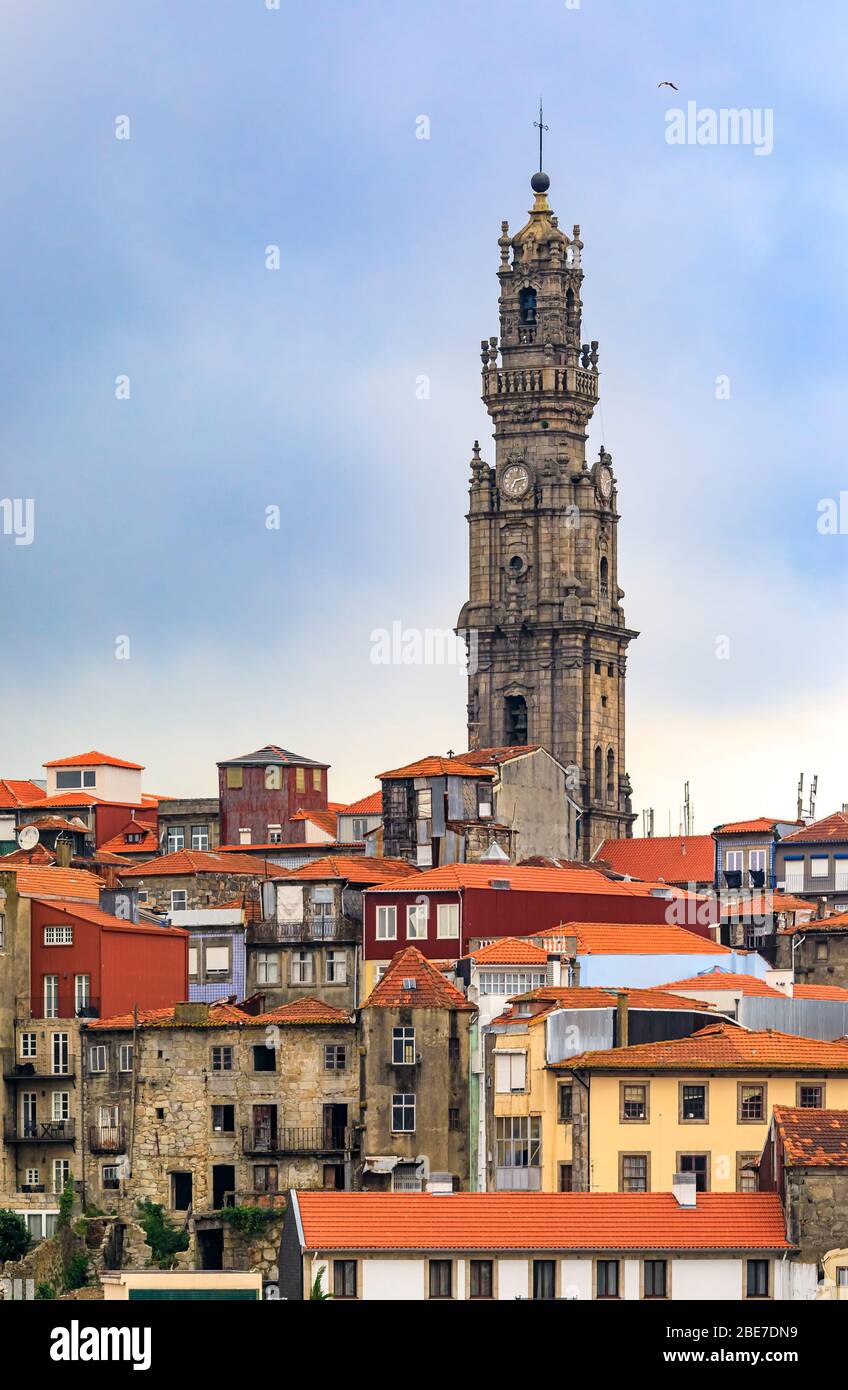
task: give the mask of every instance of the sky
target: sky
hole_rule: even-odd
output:
[[[330,798],[350,801],[372,790],[374,774],[428,753],[465,748],[465,676],[459,664],[375,665],[373,633],[387,628],[452,630],[467,590],[467,467],[475,437],[492,462],[491,427],[480,400],[479,341],[497,331],[497,239],[503,217],[517,230],[529,209],[539,94],[544,94],[550,201],[564,228],[580,222],[584,244],[584,337],[599,339],[602,403],[588,445],[611,450],[619,485],[619,574],[628,624],[642,633],[629,651],[627,761],[637,811],[654,807],[657,833],[677,832],[684,782],[690,783],[696,831],[745,815],[794,815],[798,772],[818,773],[821,815],[848,802],[846,683],[848,164],[844,94],[848,31],[837,0],[808,9],[788,0],[578,0],[309,0],[110,0],[5,0],[0,18],[0,470],[0,499],[33,499],[32,529],[0,516],[3,657],[0,687],[0,776],[40,776],[43,761],[93,748],[144,763],[146,789],[175,796],[215,792],[216,762],[271,742],[331,764]],[[772,113],[773,145],[669,144],[667,112],[688,106]],[[822,534],[821,506],[843,494],[842,534]]]

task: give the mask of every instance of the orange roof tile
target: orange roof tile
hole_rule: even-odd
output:
[[[687,1038],[635,1045],[617,1049],[586,1052],[554,1065],[559,1068],[616,1071],[690,1071],[709,1070],[743,1072],[788,1070],[819,1074],[848,1071],[848,1042],[826,1042],[771,1030],[749,1031],[725,1021],[709,1025]]]
[[[362,1008],[379,1007],[441,1008],[476,1012],[476,1006],[469,1002],[459,989],[445,979],[444,975],[414,947],[408,945],[393,956],[383,976],[363,1003]],[[415,983],[409,988],[405,987],[408,981]]]
[[[761,817],[745,821],[723,824],[716,827],[713,832],[715,836],[773,832],[777,825],[802,825],[794,818],[781,818]]]
[[[70,899],[97,902],[100,888],[106,886],[105,881],[92,872],[55,866],[30,868],[22,864],[8,871],[17,873],[17,891],[23,896],[29,897]]]
[[[538,751],[543,747],[537,744],[492,747],[473,750],[459,755],[461,761],[474,766],[495,766]]]
[[[511,998],[512,1010],[492,1021],[496,1023],[536,1023],[556,1009],[587,1009],[616,1008],[620,995],[626,995],[629,1009],[676,1009],[694,1012],[709,1012],[715,1007],[711,1004],[701,1004],[688,998],[672,994],[658,988],[604,987],[570,987],[542,986]],[[515,1004],[541,1002],[545,1007],[536,1014],[521,1014],[516,1011]]]
[[[700,974],[658,986],[662,990],[676,991],[682,989],[713,991],[732,991],[747,997],[755,996],[785,999],[787,996],[781,991],[771,987],[763,980],[751,975],[735,973],[716,966]]]
[[[432,755],[406,766],[377,774],[378,778],[382,780],[435,776],[457,776],[472,777],[478,780],[482,777],[490,777],[494,775],[484,768],[476,767],[457,758],[450,758]]]
[[[43,764],[44,767],[52,768],[67,767],[106,766],[134,770],[144,770],[144,765],[120,759],[92,750],[92,751],[71,757],[67,757],[50,761]]]
[[[67,914],[98,926],[105,930],[150,933],[160,937],[165,936],[188,937],[189,933],[181,928],[169,927],[152,921],[142,920],[137,923],[118,918],[89,903],[85,902],[35,898],[33,900],[53,911]]]
[[[789,1250],[779,1198],[775,1192],[698,1194],[695,1209],[681,1208],[672,1193],[476,1193],[432,1194],[302,1191],[291,1194],[298,1207],[305,1249],[326,1252],[341,1250],[551,1250]]]
[[[190,875],[200,873],[213,873],[237,875],[245,874],[261,877],[273,877],[281,875],[280,865],[266,863],[263,859],[232,855],[223,856],[218,852],[182,850],[131,867],[121,875],[122,880],[126,879],[175,875]]]
[[[199,1023],[175,1022],[175,1006],[151,1010],[138,1010],[138,1026],[142,1028],[194,1028],[248,1025],[255,1023],[255,1019],[236,1006],[223,1003],[209,1006],[207,1021]],[[131,1012],[122,1015],[105,1018],[86,1020],[85,1029],[133,1029],[135,1022],[134,1016]]]
[[[37,807],[41,809],[66,806],[75,807],[87,807],[100,804],[101,798],[82,790],[57,793],[50,796],[44,795],[25,805],[28,810]]]
[[[781,935],[790,935],[794,934],[801,935],[811,932],[831,932],[840,933],[848,930],[848,913],[842,913],[823,918],[818,918],[783,929]]]
[[[454,863],[423,871],[410,891],[433,890],[454,890],[468,888],[487,889],[494,883],[508,882],[512,889],[528,892],[583,893],[638,897],[652,896],[647,885],[611,880],[593,867],[554,868],[477,862],[473,863]]]
[[[45,789],[30,780],[0,779],[0,809],[8,809],[30,804],[45,798],[46,794]]]
[[[787,836],[781,841],[781,845],[799,843],[820,843],[838,841],[848,842],[848,814],[841,812],[837,812],[813,824],[798,830]]]
[[[254,1021],[261,1024],[304,1025],[333,1025],[353,1023],[354,1018],[351,1013],[326,1003],[315,997],[307,997],[284,1005],[255,1017]]]
[[[506,964],[546,965],[549,952],[529,938],[504,937],[469,953],[470,958],[479,965],[486,966]]]
[[[542,942],[560,942],[563,937],[577,936],[578,954],[680,954],[731,955],[730,949],[680,926],[662,924],[577,922],[566,922],[538,936]]]
[[[55,864],[57,855],[43,844],[38,842],[31,850],[18,849],[0,858],[0,871],[20,865],[29,865],[35,867],[43,867]]]
[[[291,821],[308,821],[332,836],[337,834],[337,814],[329,810],[324,811],[298,811],[291,816]]]
[[[341,813],[347,815],[359,815],[364,816],[381,814],[382,808],[382,791],[376,791],[340,809]]]
[[[803,899],[777,891],[729,898],[725,892],[719,896],[719,904],[723,920],[739,917],[760,917],[771,913],[780,914],[815,910],[815,904]]]
[[[783,1162],[789,1166],[809,1166],[848,1167],[848,1111],[789,1107],[776,1105],[773,1109],[774,1126],[783,1143]]]
[[[848,989],[835,985],[807,983],[801,984],[793,984],[792,994],[793,998],[844,1001],[848,1001]]]
[[[327,856],[313,861],[287,873],[280,865],[280,876],[290,880],[344,879],[355,885],[374,885],[419,873],[415,866],[404,860],[383,858],[376,856]]]
[[[715,871],[715,848],[712,836],[677,836],[604,840],[592,861],[604,861],[615,871],[640,879],[651,879],[662,882],[680,884],[713,882]]]
[[[133,818],[119,833],[100,846],[101,851],[126,855],[142,853],[149,855],[157,855],[159,844],[157,832],[148,824],[137,821]],[[127,836],[142,834],[142,839],[137,842],[129,841]]]

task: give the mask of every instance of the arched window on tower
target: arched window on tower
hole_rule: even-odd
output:
[[[506,723],[506,742],[508,746],[518,746],[527,744],[528,723],[526,699],[522,696],[508,696],[505,701]]]
[[[603,797],[603,755],[600,746],[595,749],[594,760],[594,795],[596,801],[602,801]]]
[[[526,287],[521,290],[519,298],[521,323],[527,325],[535,325],[537,321],[537,292],[535,288]]]
[[[611,747],[607,754],[607,761],[606,765],[607,771],[606,799],[608,804],[614,804],[616,799],[615,794],[615,756]]]
[[[606,556],[601,556],[599,571],[600,589],[600,595],[602,599],[609,599],[609,563]]]

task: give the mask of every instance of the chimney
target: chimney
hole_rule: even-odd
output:
[[[681,1208],[690,1209],[695,1209],[697,1204],[696,1174],[692,1173],[678,1173],[674,1173],[672,1191],[675,1199]]]
[[[627,991],[618,991],[617,996],[617,1047],[627,1047],[629,1039],[629,996]]]
[[[208,1002],[180,1002],[175,1005],[174,1014],[174,1024],[195,1025],[203,1025],[208,1022],[209,1008]]]
[[[547,984],[554,987],[559,987],[562,982],[562,961],[560,955],[555,953],[550,953],[547,958],[547,970],[546,974]]]
[[[55,843],[56,863],[58,867],[69,868],[72,855],[72,847],[70,841],[60,836]]]

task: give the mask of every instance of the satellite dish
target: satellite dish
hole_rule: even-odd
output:
[[[17,839],[19,847],[24,850],[33,850],[39,842],[40,836],[37,827],[33,825],[25,825],[18,832]]]

